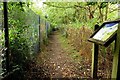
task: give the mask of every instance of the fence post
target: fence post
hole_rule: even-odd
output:
[[[112,78],[115,78],[117,80],[119,80],[120,78],[120,22],[118,25],[117,36],[115,42],[115,50],[113,56],[113,62],[112,75],[111,74]],[[120,3],[119,1],[118,8],[118,16],[120,19],[120,10],[119,12],[120,7]]]
[[[98,61],[98,55],[99,49],[99,45],[95,43],[93,43],[93,47],[92,56],[92,70],[91,77],[95,79],[97,79],[97,71],[98,65],[97,67]],[[99,25],[95,25],[94,31],[95,30],[99,28]]]
[[[117,78],[120,78],[120,29],[118,29],[117,33],[117,37],[115,41],[115,50],[113,56],[113,61],[112,74],[112,78],[116,78],[115,79],[118,80]],[[119,26],[120,28],[120,23]],[[119,37],[118,38],[118,36],[119,36]]]
[[[5,36],[4,34],[5,38],[5,48],[7,48],[5,56],[6,54],[5,58],[6,56],[6,69],[8,73],[9,71],[9,35],[8,22],[8,15],[7,6],[7,2],[5,2],[7,1],[3,2],[4,12],[4,28]]]
[[[112,78],[115,78],[117,80],[119,80],[120,78],[120,22],[118,25],[117,36],[115,42],[115,50],[113,56],[113,62],[112,75],[111,74]],[[120,19],[120,10],[119,12],[120,6],[120,1],[118,7],[119,8],[118,11],[118,16]]]
[[[40,15],[39,18],[39,53],[41,50],[41,45],[40,47],[41,43],[41,31],[40,27],[42,26],[40,26],[41,22],[40,24],[41,19],[40,21]]]

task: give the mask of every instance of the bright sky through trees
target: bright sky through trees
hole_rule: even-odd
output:
[[[41,8],[43,6],[43,2],[47,1],[45,0],[36,0],[38,1],[34,1],[34,6],[38,7],[36,8]]]

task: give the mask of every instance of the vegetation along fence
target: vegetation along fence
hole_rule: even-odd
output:
[[[48,37],[50,33],[52,30],[51,24],[48,22],[42,19],[40,19],[40,44],[41,42],[40,46],[41,46],[48,43]]]
[[[24,78],[24,74],[22,74],[26,71],[27,67],[27,63],[28,65],[31,59],[32,61],[37,52],[38,54],[40,50],[40,45],[47,41],[48,34],[49,34],[51,30],[50,25],[51,24],[41,18],[40,20],[40,16],[35,13],[30,9],[28,4],[17,2],[19,3],[8,2],[10,3],[5,2],[0,4],[0,56],[1,54],[0,59],[1,61],[2,59],[2,63],[0,63],[0,72],[1,76],[0,77],[3,77],[3,79],[9,78],[19,79]]]
[[[2,9],[2,5],[0,5],[0,55],[2,55],[3,47],[1,41],[3,40],[2,36],[3,24],[3,20]],[[2,66],[1,59],[2,61],[2,56],[0,56],[0,74],[2,73]],[[0,75],[0,80],[2,76]]]

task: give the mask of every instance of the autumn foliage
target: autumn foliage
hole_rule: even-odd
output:
[[[69,41],[69,44],[70,42],[71,46],[74,46],[76,50],[80,53],[80,55],[85,57],[87,59],[91,60],[91,53],[92,47],[91,43],[87,41],[89,37],[92,32],[92,30],[84,26],[82,27],[74,29],[76,28],[68,28],[67,30],[67,34],[68,36],[67,37]]]
[[[80,56],[82,56],[84,60],[81,61],[84,61],[91,65],[92,55],[92,43],[88,42],[88,39],[93,32],[92,30],[87,27],[83,26],[84,27],[76,28],[70,27],[66,29],[66,36],[69,42],[68,43],[75,48],[75,50],[79,52]],[[112,67],[112,63],[113,55],[112,55],[114,48],[113,50],[114,46],[113,48],[114,44],[114,41],[111,45],[106,48],[102,46],[99,46],[99,50],[98,61],[98,77],[99,75],[102,79],[103,77],[106,78],[110,78],[111,76]]]

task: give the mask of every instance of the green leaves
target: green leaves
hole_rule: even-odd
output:
[[[87,24],[87,22],[91,23],[89,21],[94,18],[95,19],[94,23],[95,22],[97,18],[98,21],[96,22],[103,22],[103,21],[108,19],[108,17],[107,16],[111,13],[109,12],[110,10],[113,6],[114,5],[115,5],[114,3],[104,2],[44,2],[42,7],[38,9],[37,7],[37,13],[38,11],[43,19],[45,18],[45,15],[49,15],[48,16],[47,20],[53,24],[54,26],[62,24],[73,24],[78,22],[81,23],[85,22],[83,23]]]
[[[34,48],[36,43],[38,43],[39,36],[38,34],[39,28],[38,24],[39,26],[39,16],[34,13],[31,9],[26,6],[28,6],[27,3],[19,2],[13,3],[15,2],[11,2],[9,3],[8,4],[8,21],[9,31],[10,47],[10,65],[11,67],[16,65],[20,65],[19,66],[22,70],[25,69],[26,65],[25,67],[24,65],[29,58],[29,60],[34,57],[33,56],[33,55],[38,52],[35,52],[35,48]]]
[[[101,8],[105,8],[106,7],[108,2],[102,2],[99,7]]]
[[[96,2],[87,2],[86,6],[87,5],[94,5],[98,3]]]

